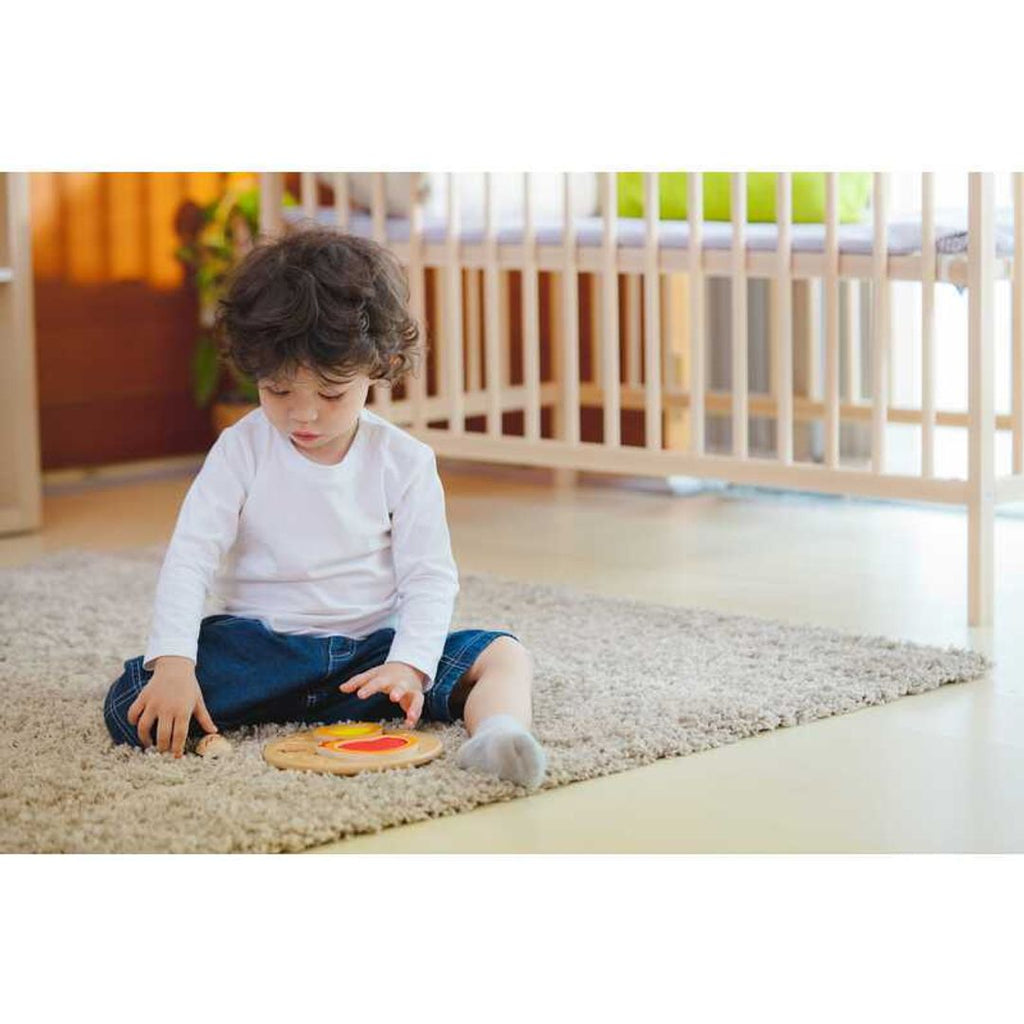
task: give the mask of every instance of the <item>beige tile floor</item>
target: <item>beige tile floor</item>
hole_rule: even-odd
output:
[[[478,809],[473,813],[395,828],[325,847],[320,852],[939,852],[1024,851],[1024,519],[1000,518],[996,533],[999,568],[996,624],[992,630],[967,630],[965,605],[965,530],[963,513],[940,509],[740,492],[712,492],[679,498],[657,483],[584,477],[577,488],[558,486],[545,471],[478,469],[453,463],[443,465],[454,550],[462,572],[486,571],[512,578],[568,583],[600,593],[780,618],[932,643],[970,646],[991,654],[998,664],[986,679],[825,721],[775,732],[719,749]],[[38,534],[0,539],[0,564],[19,564],[47,551],[70,547],[107,550],[166,541],[189,480],[187,462],[144,480],[50,478],[44,529]]]

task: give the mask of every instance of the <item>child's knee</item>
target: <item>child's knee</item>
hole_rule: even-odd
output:
[[[532,678],[534,665],[533,657],[530,651],[517,639],[510,636],[504,635],[494,639],[489,649],[499,650],[503,662],[521,671],[527,676]]]
[[[491,641],[478,656],[472,667],[466,674],[470,682],[476,682],[485,672],[496,671],[521,679],[528,685],[533,677],[533,658],[525,646],[515,638],[507,635],[502,635]]]
[[[142,688],[139,684],[141,669],[141,657],[136,667],[132,662],[126,662],[124,672],[111,686],[104,701],[103,711],[105,723],[110,734],[115,743],[126,743],[138,747],[142,747],[136,728],[129,723],[127,716],[128,710],[134,702]]]

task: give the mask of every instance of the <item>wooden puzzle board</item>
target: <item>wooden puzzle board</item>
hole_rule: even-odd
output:
[[[417,742],[411,747],[394,752],[347,756],[343,758],[325,756],[316,752],[317,741],[314,737],[315,730],[308,730],[269,742],[263,748],[263,757],[270,765],[282,769],[349,775],[363,772],[413,767],[429,762],[443,752],[443,744],[436,736],[426,733],[401,730],[385,730],[381,735],[406,738],[413,737]]]

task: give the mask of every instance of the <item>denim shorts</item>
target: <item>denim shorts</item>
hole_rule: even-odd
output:
[[[203,619],[198,640],[196,674],[207,709],[220,730],[264,723],[295,723],[310,724],[351,720],[379,721],[404,716],[400,708],[383,692],[362,699],[337,688],[353,676],[385,663],[396,631],[384,628],[362,638],[275,633],[259,620],[221,614]],[[519,639],[509,632],[468,629],[448,634],[432,685],[425,695],[422,721],[452,722],[462,713],[452,697],[458,683],[486,647],[500,635]],[[126,661],[123,674],[112,684],[104,703],[104,719],[115,742],[141,746],[137,731],[127,720],[127,711],[154,673],[143,668],[143,655]],[[196,738],[203,733],[193,718],[189,736]]]

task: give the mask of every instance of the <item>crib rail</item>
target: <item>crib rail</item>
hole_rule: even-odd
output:
[[[524,174],[520,241],[499,242],[493,175],[485,175],[482,241],[465,242],[460,231],[459,175],[447,175],[446,232],[441,242],[427,240],[420,176],[410,175],[408,239],[390,241],[385,174],[372,175],[369,206],[372,236],[395,250],[409,272],[411,310],[423,329],[423,370],[394,394],[375,388],[374,408],[451,457],[599,472],[701,477],[818,492],[959,504],[968,508],[969,619],[979,625],[992,619],[992,527],[995,502],[1024,499],[1024,277],[1013,257],[996,254],[993,174],[968,174],[968,253],[937,254],[935,184],[931,173],[920,176],[921,252],[889,254],[890,175],[874,173],[871,192],[872,250],[868,255],[840,251],[840,175],[826,174],[822,252],[794,251],[792,174],[777,174],[775,251],[752,250],[747,241],[747,175],[730,175],[731,243],[727,250],[706,248],[702,173],[690,174],[687,184],[689,236],[684,250],[659,244],[658,173],[643,174],[643,245],[619,245],[616,173],[599,175],[600,245],[579,245],[571,175],[562,178],[563,213],[558,244],[538,244],[533,175]],[[966,408],[939,407],[937,389],[936,289],[945,282],[967,289],[968,390]],[[996,411],[996,282],[1010,289],[1008,332],[1009,407]],[[940,433],[954,429],[967,433],[967,473],[939,475],[935,449]],[[284,230],[282,175],[262,175],[263,233]],[[894,289],[907,281],[920,287],[919,328],[912,332],[894,314]],[[351,227],[352,176],[333,173],[331,221],[343,230]],[[711,337],[708,283],[729,281],[728,332]],[[896,398],[892,368],[909,354],[920,369],[916,401]],[[916,465],[893,465],[892,430],[910,426],[920,432]],[[299,200],[304,219],[321,218],[317,175],[302,173]],[[1024,231],[1024,175],[1011,176],[1015,239]],[[764,282],[769,313],[753,318],[748,282]],[[769,371],[752,382],[756,318]],[[996,441],[1009,437],[1008,465],[997,475]]]

